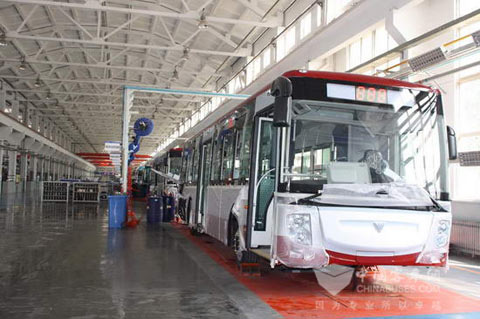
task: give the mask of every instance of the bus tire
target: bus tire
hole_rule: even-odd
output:
[[[237,261],[237,263],[255,263],[259,260],[257,255],[249,251],[241,250],[240,243],[240,230],[238,226],[238,221],[231,213],[230,217],[229,230],[229,236],[228,243],[230,247],[232,247],[234,253]]]
[[[241,254],[242,254],[240,259],[236,261],[238,261],[240,263],[258,263],[259,261],[259,256],[249,251],[242,251]]]
[[[190,228],[190,232],[192,236],[196,236],[197,237],[202,235],[203,234],[199,231],[198,230],[196,226]]]

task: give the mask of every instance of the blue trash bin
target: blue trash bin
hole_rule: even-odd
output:
[[[165,195],[163,197],[163,219],[162,217],[163,222],[170,222],[173,220],[174,216],[174,200],[173,196]]]
[[[147,214],[147,223],[152,224],[162,222],[163,218],[163,201],[161,197],[149,197],[148,199]]]
[[[128,195],[112,195],[108,196],[109,206],[109,214],[108,216],[109,228],[122,228],[126,220],[127,210],[127,201]]]

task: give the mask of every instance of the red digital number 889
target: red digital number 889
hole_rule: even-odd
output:
[[[358,86],[360,87],[357,87],[356,92],[356,100],[361,100],[361,101],[365,100],[365,94],[366,88],[362,86]]]

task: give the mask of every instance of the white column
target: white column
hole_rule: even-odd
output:
[[[43,181],[45,180],[45,174],[44,176],[45,170],[45,163],[46,161],[44,156],[38,160],[40,160],[39,166],[40,164],[40,179],[38,180]]]
[[[58,163],[58,167],[57,172],[58,170],[57,177],[58,175],[57,179],[61,179],[63,176],[63,163],[61,162]]]
[[[3,141],[0,141],[0,194],[2,193],[3,189],[3,160],[5,152],[2,146],[3,146]]]
[[[38,171],[38,166],[37,168],[38,162],[38,156],[33,154],[31,156],[32,173],[33,177],[33,181],[36,182],[38,181],[37,175]]]
[[[20,179],[22,184],[22,188],[25,192],[26,189],[28,172],[28,154],[26,153],[21,153],[20,172]]]
[[[53,159],[51,159],[51,170],[52,180],[56,180],[56,168],[57,164],[55,160]]]
[[[51,180],[51,175],[50,177],[52,170],[51,171],[52,166],[51,157],[48,157],[45,161],[45,168],[47,176],[46,181]]]
[[[16,178],[16,170],[17,162],[16,160],[17,156],[17,152],[15,151],[8,151],[8,170],[7,181],[11,181],[15,182]]]

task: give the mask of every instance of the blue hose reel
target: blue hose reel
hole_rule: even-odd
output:
[[[140,147],[140,143],[141,137],[147,136],[153,132],[154,125],[152,120],[147,118],[138,118],[134,124],[134,128],[135,136],[134,141],[130,143],[128,147],[129,153],[128,166],[134,160],[135,154],[139,151]]]

